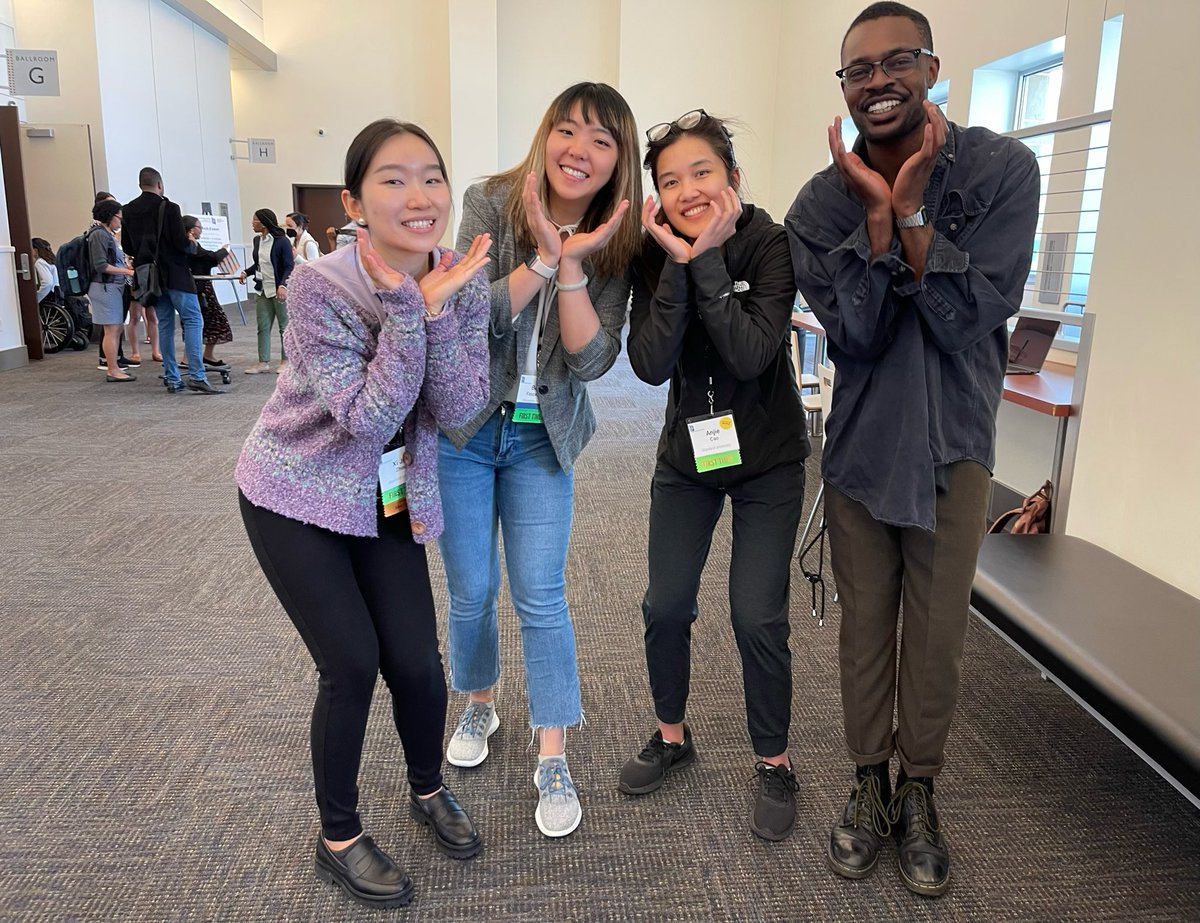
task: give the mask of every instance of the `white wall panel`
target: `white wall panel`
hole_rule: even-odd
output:
[[[99,78],[102,89],[100,99],[103,124],[103,138],[108,174],[108,190],[123,202],[138,196],[137,174],[141,167],[163,162],[155,81],[154,56],[151,41],[150,0],[94,0]]]
[[[199,103],[200,123],[199,142],[203,166],[204,183],[201,196],[193,207],[199,207],[199,201],[211,201],[216,212],[218,202],[229,203],[230,234],[233,241],[249,239],[250,228],[244,225],[244,209],[239,207],[239,188],[236,165],[230,158],[231,149],[228,138],[233,137],[233,107],[230,78],[228,45],[201,28],[193,26],[195,54],[195,70]]]
[[[155,0],[149,0],[150,26],[155,96],[158,120],[160,160],[157,165],[163,175],[167,196],[187,209],[199,210],[199,202],[205,186],[199,98],[193,23],[178,12]]]

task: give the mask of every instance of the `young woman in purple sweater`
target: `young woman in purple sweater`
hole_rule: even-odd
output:
[[[439,849],[456,859],[473,857],[482,845],[473,823],[443,782],[440,765],[447,697],[424,545],[443,530],[437,472],[437,428],[465,426],[485,405],[489,395],[487,332],[490,312],[487,278],[478,272],[488,264],[489,235],[476,236],[465,257],[438,246],[452,211],[444,161],[429,136],[417,126],[384,118],[362,129],[347,151],[343,197],[344,210],[359,224],[356,244],[297,268],[289,281],[290,322],[285,336],[290,363],[245,445],[236,470],[243,519],[258,562],[317,665],[320,682],[310,730],[315,790],[322,828],[315,856],[316,874],[370,907],[400,906],[412,899],[413,882],[363,831],[357,810],[359,765],[373,689],[381,671],[392,695],[393,716],[407,762],[411,813],[420,824],[431,826]]]

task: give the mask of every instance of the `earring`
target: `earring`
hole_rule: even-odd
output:
[[[358,226],[363,227],[367,227],[367,222],[365,218],[358,218],[360,219],[355,219]]]

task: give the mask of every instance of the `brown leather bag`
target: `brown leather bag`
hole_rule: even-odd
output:
[[[1023,501],[1021,507],[1006,512],[997,518],[989,530],[990,535],[1007,531],[1013,534],[1044,534],[1050,531],[1053,484],[1048,479],[1040,489]],[[1011,520],[1013,524],[1009,530],[1005,528]]]

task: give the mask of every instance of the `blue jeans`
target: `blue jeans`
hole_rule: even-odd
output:
[[[158,322],[159,348],[163,358],[164,381],[177,385],[181,380],[175,349],[175,314],[178,310],[183,331],[185,354],[189,378],[196,381],[205,381],[206,377],[202,359],[203,322],[198,298],[195,293],[166,288],[156,303],[154,309]]]
[[[494,688],[500,675],[497,598],[500,587],[499,526],[502,530],[510,594],[520,623],[531,725],[537,729],[578,725],[582,715],[574,633],[565,596],[565,572],[573,509],[573,476],[561,470],[544,425],[515,423],[498,410],[460,452],[444,435],[439,435],[439,477],[446,529],[438,542],[447,578],[450,602],[449,645],[452,688],[462,693]]]

